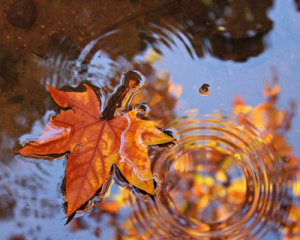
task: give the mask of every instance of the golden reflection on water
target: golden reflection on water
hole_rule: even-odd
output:
[[[239,239],[248,237],[255,238],[261,238],[271,233],[286,235],[286,240],[299,232],[297,212],[297,178],[297,158],[285,138],[285,133],[290,127],[291,121],[294,115],[295,107],[293,102],[289,110],[278,109],[275,105],[280,92],[280,88],[275,81],[272,86],[265,89],[266,102],[254,107],[241,104],[241,98],[235,101],[233,108],[234,115],[229,118],[221,116],[207,116],[204,120],[182,119],[172,126],[177,130],[176,134],[179,138],[178,143],[170,153],[161,152],[157,155],[158,160],[154,162],[154,171],[159,181],[157,193],[159,197],[153,205],[138,201],[132,204],[134,211],[131,221],[135,232],[130,234],[139,235],[143,239],[181,236],[184,239],[197,238],[222,238],[226,237]]]

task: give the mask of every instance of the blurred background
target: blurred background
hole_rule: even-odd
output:
[[[299,51],[300,29],[300,2],[296,0],[150,0],[76,1],[2,0],[0,8],[0,112],[0,239],[177,239],[244,239],[300,239],[300,172],[299,168],[300,118],[296,107],[300,104],[300,58]],[[178,144],[170,149],[154,148],[149,150],[154,174],[158,184],[156,201],[152,202],[114,183],[107,194],[107,198],[92,211],[64,226],[63,195],[59,187],[64,176],[66,158],[53,162],[16,157],[13,151],[20,143],[37,138],[51,115],[58,110],[46,89],[46,83],[57,88],[76,87],[85,82],[100,88],[109,96],[120,82],[122,74],[131,69],[139,71],[145,76],[146,82],[141,92],[134,97],[132,104],[147,102],[151,109],[151,117],[159,122],[162,127],[174,129]]]

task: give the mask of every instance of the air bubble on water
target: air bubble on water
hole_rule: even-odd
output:
[[[133,106],[133,110],[137,110],[139,114],[140,117],[148,117],[150,113],[151,110],[149,105],[146,103],[139,103],[141,104],[137,104]]]

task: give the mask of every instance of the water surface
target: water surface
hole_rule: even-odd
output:
[[[0,30],[0,88],[1,92],[0,163],[0,235],[2,239],[123,239],[131,237],[135,239],[167,239],[179,236],[183,239],[220,239],[224,237],[240,239],[246,236],[252,239],[291,239],[299,237],[299,194],[299,157],[300,118],[293,105],[300,105],[299,89],[300,63],[299,51],[300,27],[299,2],[290,0],[188,1],[125,1],[97,2],[89,1],[83,4],[73,1],[59,3],[36,0],[6,1],[1,5]],[[69,89],[87,82],[99,88],[109,97],[120,82],[121,76],[129,70],[136,70],[145,76],[145,85],[140,94],[136,95],[132,103],[148,102],[151,109],[151,117],[160,121],[162,127],[174,129],[175,135],[179,140],[177,145],[167,151],[160,148],[150,151],[155,176],[158,183],[156,203],[137,196],[114,183],[105,201],[92,211],[64,226],[63,196],[60,187],[64,174],[66,158],[53,162],[22,158],[14,155],[13,149],[26,140],[38,138],[50,115],[58,111],[45,87],[47,83],[56,88]],[[256,111],[257,115],[247,116],[248,108],[241,104],[241,98]],[[273,88],[280,87],[280,91],[275,94],[262,93],[269,85]],[[200,94],[199,89],[204,84],[209,84],[209,94]],[[278,120],[282,112],[291,117],[288,123]]]

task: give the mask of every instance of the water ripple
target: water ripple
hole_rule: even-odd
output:
[[[289,165],[264,142],[262,132],[249,123],[240,125],[234,120],[221,117],[210,117],[200,120],[189,120],[180,122],[176,127],[177,135],[180,139],[173,151],[160,153],[154,167],[154,172],[158,180],[157,198],[154,205],[140,200],[132,201],[132,206],[134,213],[133,223],[139,235],[146,239],[167,239],[182,236],[182,239],[220,239],[226,238],[233,239],[256,238],[260,239],[265,236],[271,236],[276,239],[282,234],[283,228],[289,224],[289,211],[292,205],[293,195],[291,183],[292,179],[290,172]]]

